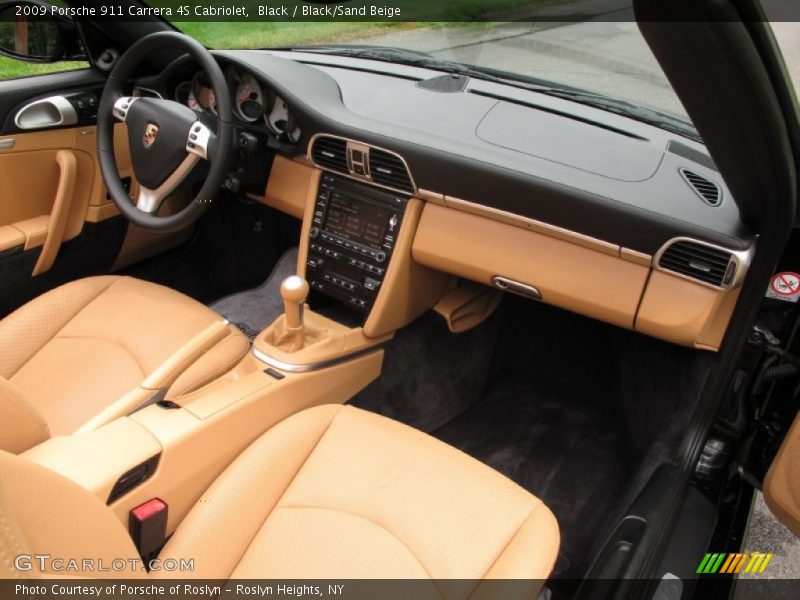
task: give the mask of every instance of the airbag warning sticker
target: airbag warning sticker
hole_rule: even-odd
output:
[[[774,276],[771,281],[766,296],[766,297],[796,303],[800,298],[800,274],[792,272],[782,272]]]

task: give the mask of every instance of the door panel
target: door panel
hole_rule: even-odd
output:
[[[780,521],[796,534],[800,536],[800,414],[795,420],[771,466],[764,483],[764,495],[767,505]]]
[[[71,240],[80,234],[86,221],[96,222],[116,215],[118,211],[107,198],[96,155],[96,127],[83,127],[14,134],[0,137],[0,225],[6,233],[0,237],[0,250],[14,249],[12,243],[21,244],[27,250],[44,246],[40,261],[32,274],[37,275],[49,269],[61,243]],[[116,147],[120,172],[123,178],[133,178],[128,149],[126,128],[121,124],[116,127]],[[19,231],[23,237],[22,241],[14,231]],[[132,193],[136,192],[136,185],[132,183]],[[58,214],[53,213],[54,206],[58,207]]]

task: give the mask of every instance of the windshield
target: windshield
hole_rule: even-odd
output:
[[[414,22],[353,22],[339,21],[317,22],[276,21],[246,22],[181,22],[176,14],[172,24],[209,47],[218,49],[327,47],[326,52],[357,47],[375,47],[423,53],[436,59],[492,71],[516,79],[533,79],[538,84],[574,88],[625,101],[636,107],[645,107],[664,115],[678,118],[690,127],[688,116],[634,22],[624,19],[617,21],[590,20],[580,21],[458,23]],[[398,53],[394,56],[383,55],[380,59],[401,63],[405,58]],[[155,1],[154,5],[171,3]]]

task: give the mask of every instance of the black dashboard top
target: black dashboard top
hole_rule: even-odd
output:
[[[471,79],[462,92],[445,93],[417,85],[420,81],[439,76],[440,72],[357,59],[305,53],[250,50],[214,52],[221,62],[251,72],[290,106],[303,128],[295,153],[304,155],[315,133],[340,136],[396,152],[406,161],[417,187],[527,217],[652,255],[671,238],[688,237],[742,251],[753,244],[755,236],[741,220],[739,210],[702,144],[620,115],[495,82]],[[716,207],[706,203],[687,180],[684,169],[718,185],[721,200]]]

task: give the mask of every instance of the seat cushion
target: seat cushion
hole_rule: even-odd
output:
[[[559,548],[559,530],[554,516],[541,501],[494,470],[434,438],[392,420],[353,407],[325,405],[298,413],[268,431],[237,458],[195,505],[161,553],[161,558],[193,557],[196,571],[184,575],[202,579],[253,578],[333,578],[528,579],[534,588],[551,573]]]
[[[28,399],[44,418],[52,435],[70,434],[121,396],[135,388],[168,357],[205,328],[221,317],[200,303],[166,287],[127,277],[103,276],[82,279],[57,288],[35,299],[0,321],[0,374]],[[170,398],[193,390],[229,371],[248,350],[248,341],[232,326],[228,335],[175,382],[169,393]]]

